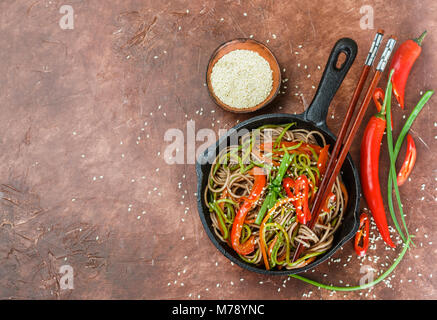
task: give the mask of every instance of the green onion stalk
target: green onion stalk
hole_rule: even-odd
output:
[[[281,162],[278,172],[274,180],[269,184],[268,193],[259,211],[254,224],[260,225],[263,219],[265,214],[270,208],[274,206],[280,193],[280,188],[283,178],[295,155],[295,154],[290,155],[285,149],[284,151],[284,155]]]
[[[314,286],[329,290],[338,291],[352,291],[363,290],[372,287],[382,281],[395,269],[402,259],[410,245],[411,237],[409,237],[397,259],[394,262],[381,276],[374,280],[365,284],[358,286],[346,286],[344,287],[327,285],[314,281],[298,275],[289,275],[292,277],[298,279]]]
[[[388,179],[388,204],[390,213],[392,218],[395,223],[397,230],[405,243],[405,237],[397,222],[394,209],[392,195],[393,186],[400,214],[407,236],[409,233],[405,222],[403,208],[397,183],[393,183],[396,179],[396,173],[395,164],[404,139],[408,132],[412,124],[426,103],[431,97],[435,91],[427,91],[422,97],[411,113],[404,125],[393,148],[393,144],[392,130],[390,126],[387,126],[387,137],[390,162],[390,169]],[[390,119],[391,115],[391,104],[387,102],[387,119]],[[386,91],[386,100],[391,98],[391,89],[388,95]]]

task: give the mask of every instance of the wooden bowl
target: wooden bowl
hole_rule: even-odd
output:
[[[271,50],[263,44],[253,39],[239,38],[226,42],[218,47],[213,53],[209,61],[207,69],[206,78],[209,93],[216,104],[228,111],[239,113],[246,113],[255,111],[260,109],[272,102],[279,92],[281,81],[281,74],[278,62]],[[266,99],[257,105],[249,108],[238,108],[232,107],[222,102],[214,93],[211,82],[211,76],[212,70],[217,61],[226,54],[237,49],[244,50],[250,50],[256,52],[268,62],[272,71],[272,89],[270,93],[266,98]]]

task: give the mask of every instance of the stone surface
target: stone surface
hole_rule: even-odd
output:
[[[196,177],[193,164],[168,165],[164,159],[166,129],[175,128],[186,132],[187,120],[194,119],[196,128],[227,129],[254,115],[279,112],[300,113],[310,104],[331,48],[337,39],[346,36],[358,41],[359,55],[330,107],[328,126],[337,133],[376,28],[384,28],[387,34],[395,34],[400,42],[418,36],[425,28],[429,31],[420,57],[413,68],[406,92],[406,112],[394,107],[395,135],[422,92],[437,87],[434,71],[437,59],[433,49],[437,40],[436,16],[437,4],[432,1],[367,1],[374,11],[374,30],[361,30],[361,3],[355,1],[147,1],[70,1],[74,14],[74,30],[64,30],[59,27],[61,1],[36,0],[22,1],[5,0],[0,2],[0,212],[0,299],[7,299],[178,299],[399,299],[435,299],[437,295],[434,271],[437,254],[435,247],[437,180],[435,165],[437,128],[434,96],[426,106],[411,129],[419,153],[411,181],[401,188],[409,230],[416,235],[416,247],[410,250],[387,283],[381,283],[369,292],[335,293],[317,289],[294,279],[260,276],[234,266],[214,248],[203,230],[196,209]],[[219,44],[231,39],[252,36],[272,48],[289,82],[271,106],[254,114],[238,115],[225,112],[214,105],[205,87],[205,70],[210,55]],[[332,259],[306,274],[311,278],[336,285],[357,284],[363,275],[351,243],[347,243]],[[385,271],[399,251],[387,251],[378,239],[363,264]],[[74,290],[61,289],[59,268],[68,264],[74,269]],[[381,182],[386,183],[388,157],[385,141],[381,157]],[[359,160],[359,141],[351,149],[353,159]],[[365,120],[369,119],[374,109],[372,104]]]

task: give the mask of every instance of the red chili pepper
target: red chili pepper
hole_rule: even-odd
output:
[[[296,211],[297,221],[302,224],[305,224],[311,220],[311,214],[308,203],[309,188],[310,188],[308,179],[305,175],[301,175],[294,181],[288,177],[283,180],[283,186],[289,198],[295,198],[292,202],[294,206]],[[291,192],[291,187],[295,191]]]
[[[367,250],[369,245],[369,236],[370,222],[368,217],[366,213],[363,212],[360,217],[360,223],[359,228],[355,236],[355,240],[354,247],[356,253],[359,257],[366,255]],[[359,244],[362,243],[361,245]]]
[[[252,236],[241,245],[240,240],[244,222],[248,212],[251,210],[254,204],[259,198],[263,190],[266,185],[266,177],[262,169],[258,167],[252,168],[252,174],[255,178],[253,186],[250,195],[246,198],[245,198],[243,203],[240,207],[238,212],[234,220],[231,233],[231,241],[233,249],[238,253],[242,255],[247,255],[254,251],[255,243],[255,238],[256,237]]]
[[[405,183],[405,182],[409,176],[414,166],[416,161],[417,153],[416,147],[413,139],[411,135],[409,133],[407,136],[407,150],[405,159],[397,177],[397,182],[398,186],[400,186]]]
[[[426,35],[427,31],[424,31],[421,36],[412,40],[410,39],[402,43],[396,51],[393,56],[389,70],[395,69],[394,73],[392,77],[393,88],[393,92],[396,98],[402,109],[404,109],[404,96],[405,86],[411,69],[415,61],[419,56],[422,50],[421,46],[423,40]]]
[[[389,231],[380,187],[379,176],[379,160],[381,143],[384,133],[386,127],[385,110],[381,110],[378,114],[372,116],[366,128],[362,139],[360,161],[360,170],[363,193],[379,231],[384,241],[391,247],[395,247],[395,244],[391,240]]]

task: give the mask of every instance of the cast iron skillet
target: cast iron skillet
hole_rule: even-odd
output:
[[[293,122],[297,122],[296,128],[303,128],[307,130],[316,130],[322,133],[333,150],[336,137],[327,129],[326,118],[329,106],[334,96],[356,57],[357,51],[357,44],[349,38],[342,38],[337,42],[332,50],[318,88],[311,104],[303,114],[296,115],[284,114],[268,114],[255,117],[240,123],[219,139],[216,144],[211,146],[197,158],[196,169],[198,179],[197,200],[199,215],[207,234],[218,250],[234,263],[248,270],[264,274],[272,274],[281,275],[301,273],[306,270],[311,269],[329,258],[346,242],[352,238],[358,230],[359,219],[360,184],[357,170],[349,154],[342,168],[342,178],[348,191],[349,199],[342,223],[334,236],[333,246],[324,254],[320,256],[313,262],[302,268],[287,270],[269,270],[244,262],[232,248],[218,239],[213,230],[209,212],[204,202],[203,194],[206,187],[211,166],[221,146],[230,145],[230,141],[235,141],[235,136],[240,129],[246,129],[251,130],[267,124],[281,124]],[[341,52],[346,56],[344,63],[338,68],[336,64]]]

